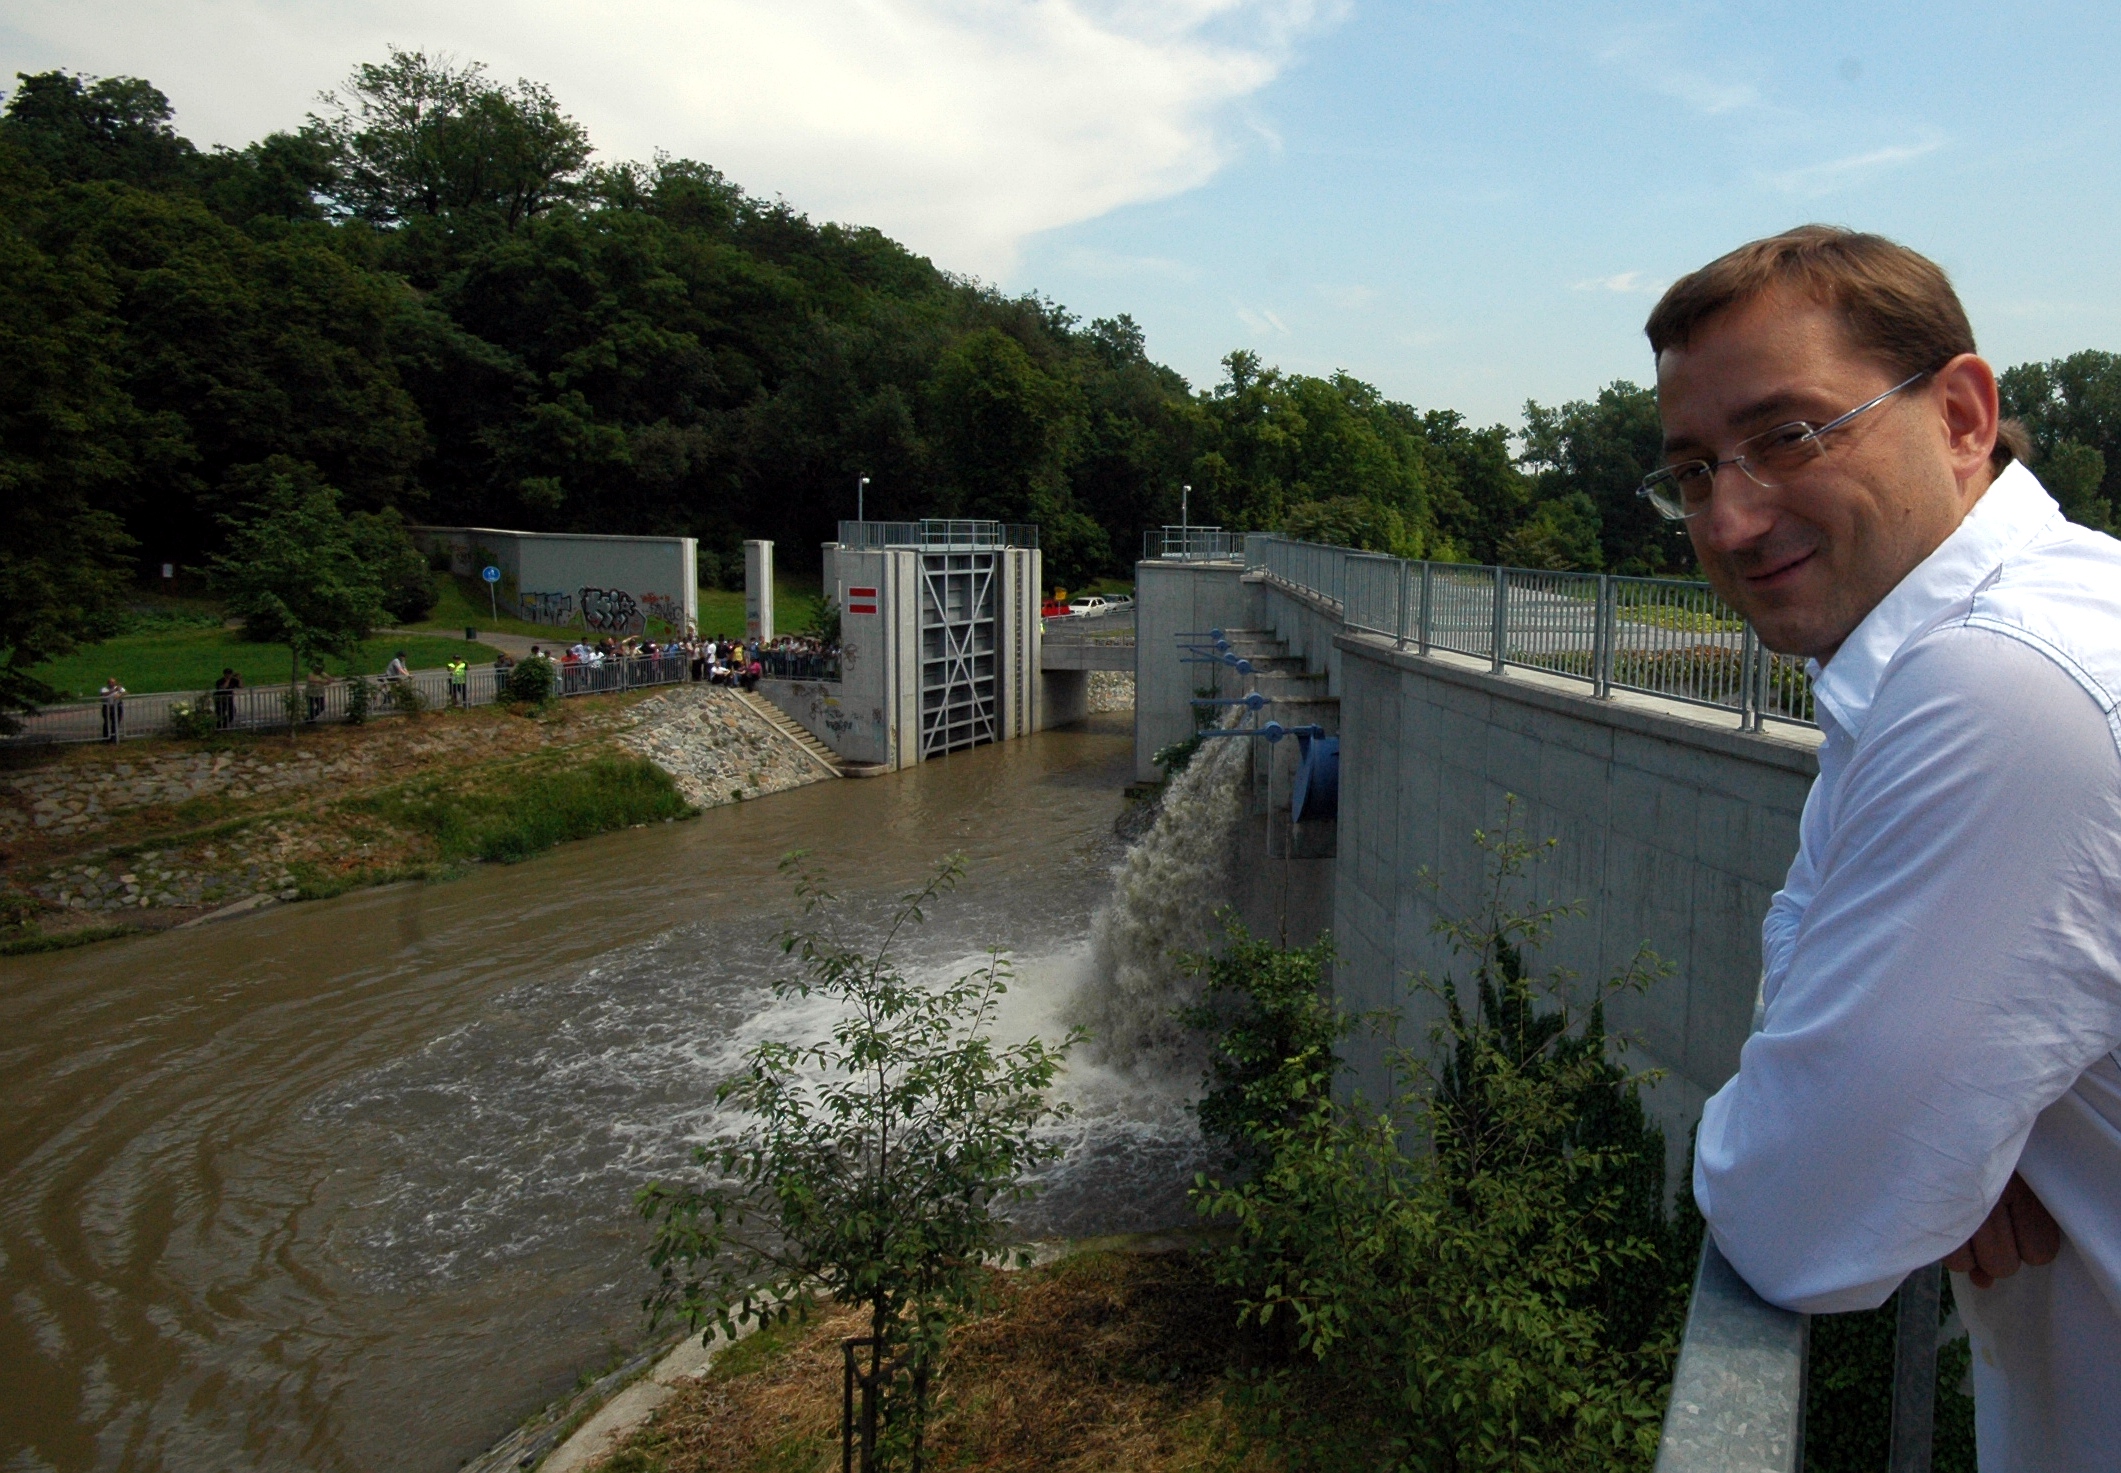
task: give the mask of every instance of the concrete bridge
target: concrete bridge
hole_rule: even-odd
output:
[[[1341,737],[1338,818],[1329,824],[1288,821],[1287,741],[1260,758],[1255,809],[1268,818],[1240,866],[1240,907],[1255,932],[1304,942],[1329,925],[1337,949],[1333,986],[1348,1010],[1399,1009],[1402,1041],[1424,1039],[1434,1005],[1409,979],[1467,972],[1434,934],[1439,915],[1476,906],[1483,864],[1472,833],[1499,829],[1511,794],[1527,837],[1559,839],[1553,858],[1534,870],[1531,899],[1585,902],[1587,919],[1561,923],[1539,961],[1592,981],[1620,973],[1646,942],[1674,971],[1645,995],[1616,997],[1607,1010],[1613,1026],[1640,1040],[1630,1063],[1669,1071],[1644,1101],[1666,1130],[1673,1185],[1701,1102],[1734,1072],[1758,990],[1760,920],[1796,849],[1799,813],[1816,767],[1817,730],[1790,721],[1766,721],[1746,700],[1731,708],[1619,689],[1596,695],[1594,682],[1516,666],[1508,638],[1504,660],[1422,648],[1402,618],[1396,635],[1350,625],[1354,572],[1337,597],[1268,571],[1258,557],[1224,562],[1145,561],[1137,567],[1136,775],[1154,778],[1153,753],[1190,733],[1196,691],[1258,688],[1279,703],[1263,715],[1321,724]],[[1183,637],[1219,628],[1255,673],[1241,679],[1228,664],[1184,663]],[[1385,1092],[1381,1042],[1358,1041],[1354,1084],[1375,1099]],[[1703,659],[1736,660],[1738,635],[1716,620],[1695,641]],[[1551,625],[1555,611],[1526,577],[1535,617]],[[1520,604],[1505,575],[1503,613],[1515,618]],[[1407,608],[1410,569],[1399,569],[1399,608]]]

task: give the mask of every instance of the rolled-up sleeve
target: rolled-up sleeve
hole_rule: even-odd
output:
[[[1706,1105],[1698,1134],[1694,1192],[1721,1250],[1759,1293],[1784,1307],[1821,1313],[1877,1306],[1908,1272],[1961,1246],[1999,1198],[2036,1118],[2121,1040],[2121,958],[2114,953],[2121,903],[2121,753],[2102,704],[2045,653],[2012,636],[1957,624],[1926,634],[1893,662],[1829,792],[1819,851],[1809,856],[1802,916],[1777,916],[1767,939],[1779,984],[1733,1078]]]

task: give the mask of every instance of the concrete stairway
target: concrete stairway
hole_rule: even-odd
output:
[[[746,692],[731,686],[732,693],[830,776],[839,777],[848,775],[845,766],[833,752],[806,729],[769,700],[755,693]]]

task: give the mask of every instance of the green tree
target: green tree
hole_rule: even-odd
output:
[[[56,182],[114,181],[150,189],[186,179],[196,158],[196,149],[174,131],[168,97],[143,80],[124,77],[94,79],[57,71],[18,75],[0,130],[28,160]]]
[[[15,715],[57,697],[30,669],[104,633],[124,591],[125,556],[133,544],[112,508],[121,502],[139,458],[165,448],[123,391],[115,364],[119,333],[108,277],[72,262],[53,260],[20,232],[14,219],[0,212],[0,732],[18,729]],[[0,198],[24,168],[7,132],[0,128]]]
[[[2089,350],[2047,362],[2018,365],[2002,373],[1999,383],[2004,413],[2023,422],[2036,450],[2033,468],[2073,520],[2096,529],[2111,529],[2121,508],[2121,355]]]
[[[954,856],[921,888],[904,896],[875,950],[860,950],[815,928],[790,928],[781,943],[802,962],[805,976],[775,983],[779,997],[820,996],[842,1011],[829,1040],[809,1044],[769,1041],[750,1050],[743,1073],[719,1087],[716,1101],[743,1106],[751,1123],[694,1154],[710,1179],[694,1185],[651,1184],[637,1196],[641,1213],[656,1224],[651,1260],[661,1276],[645,1307],[723,1329],[804,1313],[822,1293],[869,1311],[869,1371],[892,1381],[883,1405],[884,1447],[864,1450],[864,1473],[907,1454],[919,1469],[921,1421],[949,1322],[980,1294],[984,1263],[1002,1248],[996,1205],[1028,1195],[1024,1173],[1060,1150],[1039,1128],[1066,1115],[1045,1094],[1076,1036],[1052,1047],[1036,1039],[997,1047],[991,1033],[1011,972],[998,950],[976,971],[936,987],[905,977],[894,954],[901,937],[965,872]],[[814,874],[796,872],[806,918],[834,901]]]
[[[1536,503],[1583,495],[1595,513],[1601,558],[1590,566],[1630,575],[1684,575],[1694,564],[1683,534],[1634,493],[1644,477],[1662,464],[1662,430],[1654,390],[1617,380],[1588,401],[1572,401],[1552,410],[1530,401],[1525,407],[1524,450],[1519,462],[1532,472],[1532,499]]]
[[[228,517],[227,549],[214,559],[211,577],[250,638],[287,645],[290,653],[290,688],[299,685],[306,668],[328,655],[345,659],[383,618],[382,591],[369,564],[362,557],[335,493],[306,465],[278,456],[238,476],[230,490],[245,500],[244,515]],[[292,700],[288,709],[291,734],[296,714]]]
[[[1545,849],[1520,837],[1513,807],[1501,833],[1476,836],[1488,859],[1482,903],[1437,927],[1467,974],[1419,983],[1443,1005],[1429,1055],[1393,1049],[1394,1099],[1383,1107],[1339,1095],[1336,1044],[1350,1029],[1323,984],[1324,947],[1282,952],[1237,936],[1221,960],[1203,963],[1210,986],[1192,1020],[1215,1029],[1202,1125],[1236,1147],[1239,1181],[1198,1180],[1195,1206],[1237,1230],[1220,1272],[1242,1295],[1242,1311],[1287,1357],[1264,1376],[1261,1392],[1292,1427],[1302,1466],[1440,1470],[1614,1470],[1640,1468],[1652,1457],[1695,1245],[1664,1216],[1662,1136],[1644,1120],[1633,1076],[1608,1060],[1622,1042],[1606,1033],[1602,1003],[1614,990],[1646,986],[1659,969],[1648,955],[1576,1006],[1564,973],[1538,977],[1525,965],[1557,919],[1579,907],[1525,907],[1518,899],[1528,863]]]
[[[1415,551],[1404,520],[1395,508],[1360,496],[1340,496],[1324,500],[1303,501],[1287,512],[1281,530],[1291,538],[1404,557]]]
[[[327,115],[310,120],[335,149],[337,168],[333,189],[336,205],[350,216],[376,224],[395,225],[462,212],[488,215],[511,230],[556,204],[580,178],[592,151],[583,127],[562,112],[547,87],[524,80],[510,87],[492,83],[481,64],[454,65],[446,58],[392,47],[385,62],[361,64],[344,85],[344,94],[326,94]]]

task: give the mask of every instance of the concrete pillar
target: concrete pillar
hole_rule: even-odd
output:
[[[746,641],[772,641],[775,637],[773,541],[769,540],[748,540],[744,542]]]

